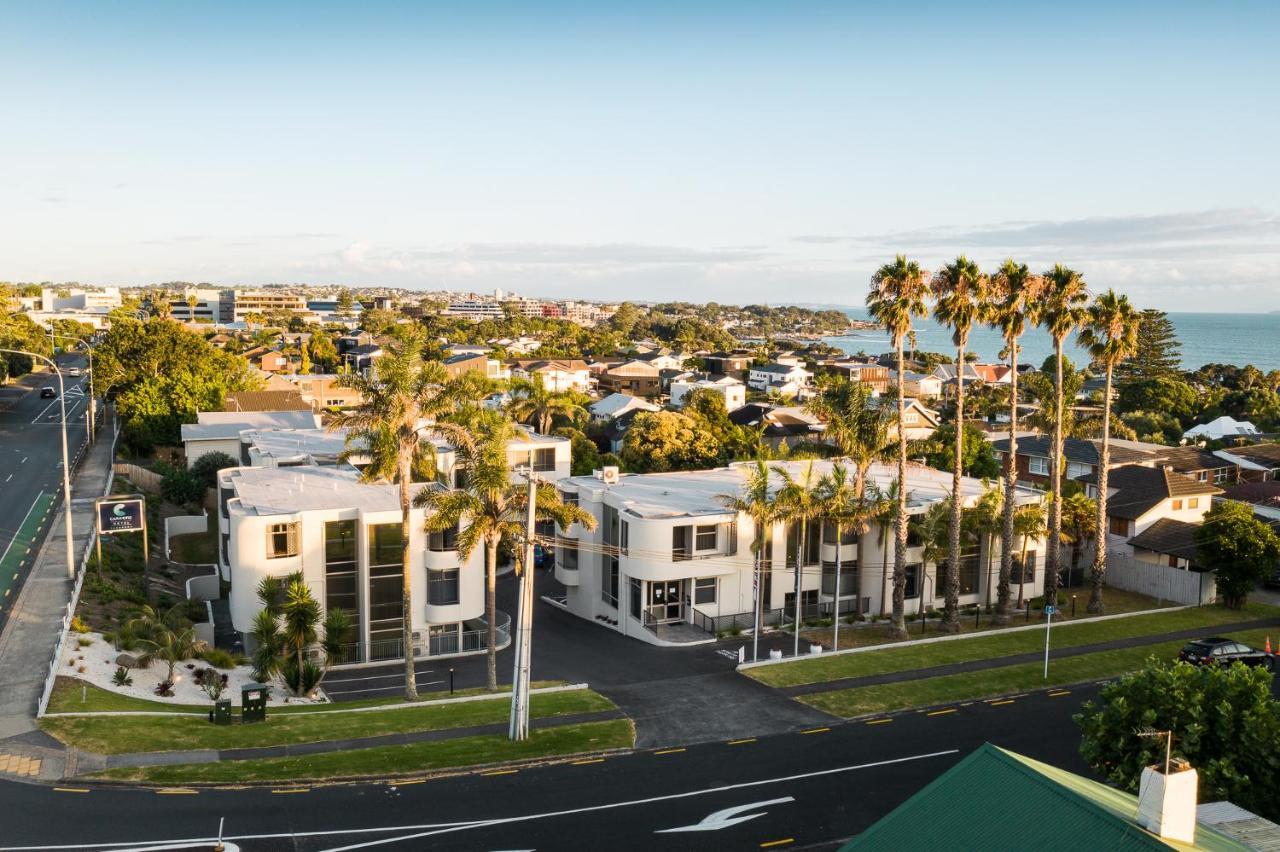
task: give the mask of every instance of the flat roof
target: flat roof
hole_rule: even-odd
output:
[[[286,514],[309,511],[359,508],[364,512],[399,511],[399,487],[389,483],[368,483],[359,481],[359,471],[344,467],[295,466],[291,467],[240,468],[230,474],[230,481],[243,512],[260,516]],[[428,485],[415,483],[414,492]]]

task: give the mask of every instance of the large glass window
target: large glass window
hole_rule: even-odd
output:
[[[299,526],[297,522],[272,524],[268,527],[267,536],[267,559],[297,556],[299,551]]]
[[[908,599],[919,597],[921,593],[920,583],[921,569],[921,563],[913,563],[905,565],[905,590],[904,597]]]
[[[1049,463],[1046,457],[1033,456],[1029,458],[1029,464],[1028,469],[1031,474],[1047,476],[1049,473]]]
[[[556,468],[555,447],[537,449],[533,451],[533,470],[536,472],[553,472]]]
[[[618,605],[619,575],[619,567],[618,556],[605,556],[602,561],[601,572],[601,595],[603,602],[616,609]]]
[[[630,597],[629,604],[631,616],[637,619],[641,619],[642,605],[643,607],[641,581],[634,577],[629,579],[629,583]]]
[[[433,605],[451,605],[459,603],[459,572],[457,568],[441,570],[428,570],[428,604]]]
[[[389,659],[402,656],[401,642],[403,626],[403,544],[401,523],[369,525],[368,530],[369,571],[368,592],[370,659]]]
[[[980,573],[980,550],[976,547],[963,549],[958,565],[959,569],[959,594],[963,595],[977,593]]]
[[[1025,561],[1021,552],[1012,554],[1012,563],[1010,581],[1014,583],[1034,583],[1035,575],[1037,556],[1036,550],[1027,550],[1025,557]]]
[[[696,527],[695,538],[695,547],[698,552],[715,551],[717,543],[717,527],[714,525],[700,525]]]
[[[842,561],[840,565],[840,573],[839,592],[840,596],[854,595],[857,590],[857,561]],[[834,560],[822,564],[822,591],[824,595],[830,596],[835,594],[836,584],[836,568]]]
[[[558,567],[564,570],[577,570],[579,565],[578,539],[558,538],[556,555]]]
[[[711,578],[699,578],[694,580],[694,604],[712,604],[716,603],[717,597],[717,579],[713,577]]]
[[[858,533],[851,524],[842,524],[840,531],[840,544],[846,546],[858,543]],[[836,544],[836,524],[828,523],[823,526],[823,543],[830,545]]]
[[[428,540],[428,550],[435,552],[447,552],[457,550],[457,539],[459,531],[457,525],[441,531],[433,531],[429,533]]]
[[[356,534],[356,520],[328,521],[324,524],[325,547],[325,611],[341,609],[348,615],[351,625],[348,643],[353,645],[361,641]],[[344,660],[355,662],[361,659],[359,653],[342,654]]]

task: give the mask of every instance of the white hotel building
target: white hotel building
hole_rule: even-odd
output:
[[[355,663],[402,658],[402,529],[397,485],[360,482],[358,469],[334,459],[335,437],[316,430],[271,432],[246,429],[240,436],[250,465],[222,470],[218,479],[219,569],[222,580],[230,582],[230,614],[234,630],[247,636],[261,607],[255,591],[264,576],[282,577],[299,570],[323,608],[341,607],[351,615],[355,632],[344,662]],[[485,650],[483,551],[479,548],[464,561],[455,548],[456,530],[427,534],[425,509],[412,509],[410,583],[415,656],[445,656]],[[531,463],[538,475],[552,481],[569,474],[571,444],[567,439],[534,435],[511,441],[508,452],[512,468]],[[415,490],[458,484],[453,449],[437,444],[439,482],[416,484]],[[499,613],[499,643],[509,640],[509,615]]]
[[[719,496],[741,492],[750,463],[706,471],[569,478],[558,483],[563,496],[596,516],[597,528],[589,533],[577,526],[558,537],[555,576],[566,588],[563,605],[573,613],[643,641],[663,645],[706,640],[734,624],[749,629],[753,623],[753,521],[726,509]],[[811,523],[803,556],[801,604],[805,618],[831,614],[836,596],[836,547],[840,547],[839,613],[869,616],[891,612],[894,539],[891,527],[882,538],[877,524],[860,535],[845,529],[837,546],[834,528]],[[771,625],[792,617],[794,610],[796,528],[778,523],[772,528],[762,577],[764,621]],[[986,541],[962,554],[960,604],[994,603],[999,565],[997,536],[990,552]],[[906,613],[943,605],[934,564],[924,564],[922,550],[913,534],[907,554]],[[908,475],[909,512],[920,515],[950,492],[951,473],[912,464]],[[1043,540],[1027,542],[1026,598],[1042,593]],[[868,481],[884,489],[897,477],[895,466],[875,465]],[[983,493],[982,481],[966,478],[961,485],[965,506],[972,506]],[[1040,493],[1030,490],[1019,492],[1019,504],[1043,501]],[[796,474],[803,462],[774,462]],[[820,475],[830,471],[831,461],[814,461]],[[1016,542],[1015,562],[1020,562],[1022,542]],[[1016,596],[1021,564],[1014,572]]]

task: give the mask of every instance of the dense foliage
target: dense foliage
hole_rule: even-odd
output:
[[[990,443],[983,432],[971,423],[965,423],[962,439],[962,470],[964,475],[981,479],[994,479],[1000,476],[1000,464]],[[955,454],[955,423],[946,423],[939,426],[931,438],[913,443],[909,451],[913,458],[923,458],[926,464],[937,469],[948,470],[954,468]]]
[[[1250,505],[1234,501],[1217,502],[1204,516],[1203,522],[1195,532],[1198,562],[1215,571],[1218,591],[1227,606],[1240,609],[1256,583],[1271,575],[1280,565],[1280,538],[1270,525],[1256,518]]]

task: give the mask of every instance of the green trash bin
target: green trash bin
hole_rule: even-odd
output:
[[[210,721],[217,725],[232,725],[232,702],[228,699],[222,699],[215,702],[213,710],[210,711]]]
[[[247,723],[265,721],[267,700],[270,688],[267,684],[255,683],[242,686],[242,722]]]

